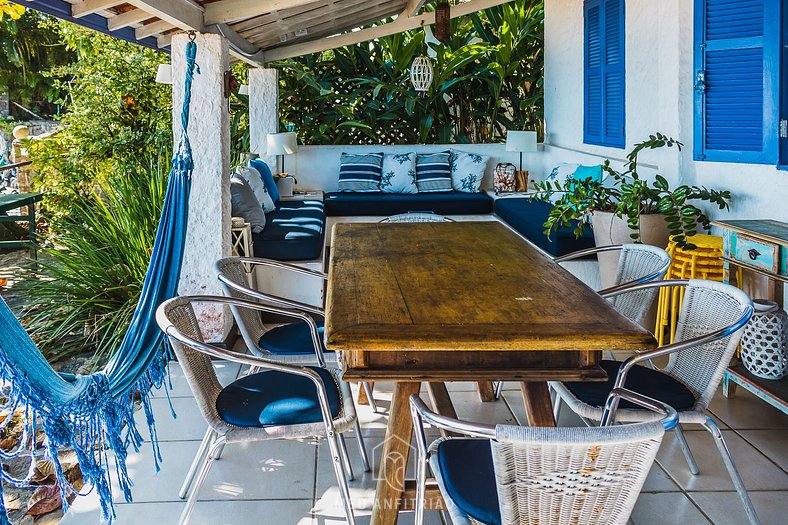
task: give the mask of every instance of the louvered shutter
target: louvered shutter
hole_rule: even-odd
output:
[[[695,118],[694,151],[696,160],[705,160],[754,163],[776,163],[778,142],[779,20],[779,0],[696,0],[695,17]]]
[[[584,143],[618,147],[625,147],[625,119],[624,4],[623,0],[586,0],[584,7],[585,41],[584,62],[584,74],[585,80]]]

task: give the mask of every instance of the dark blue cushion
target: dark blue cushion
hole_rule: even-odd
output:
[[[327,216],[387,216],[410,212],[431,212],[442,215],[475,214],[486,214],[492,211],[492,201],[484,192],[474,193],[453,192],[420,194],[358,193],[343,193],[326,193],[324,201]]]
[[[501,518],[497,493],[490,441],[479,439],[450,439],[440,443],[436,453],[445,488],[452,501],[466,514],[485,524],[501,525]]]
[[[240,378],[223,389],[217,398],[216,405],[219,416],[228,423],[240,427],[256,427],[299,424],[321,422],[322,418],[316,386],[310,379],[292,374],[278,371],[265,371]],[[342,407],[342,398],[334,378],[327,370],[315,367],[309,367],[320,375],[326,390],[332,417],[338,417]]]
[[[551,232],[549,239],[544,233],[544,224],[548,217],[553,204],[540,201],[513,197],[515,198],[500,198],[495,201],[494,208],[495,212],[501,219],[530,241],[551,255],[557,257],[595,246],[593,232],[589,226],[585,224],[581,238],[577,239],[574,233],[574,228],[577,222],[573,220],[571,228],[563,227]]]
[[[682,410],[692,408],[696,400],[694,395],[684,384],[663,372],[642,366],[635,366],[628,373],[625,387],[633,391],[663,402],[677,410]],[[607,360],[602,360],[600,364],[608,375],[608,380],[604,382],[569,382],[563,383],[576,398],[591,406],[603,407],[612,388],[622,362]],[[622,399],[619,404],[620,408],[641,409],[643,408]]]
[[[255,159],[250,162],[250,166],[258,171],[260,174],[266,189],[275,204],[279,202],[280,196],[277,186],[272,173],[268,165],[260,159]]]
[[[266,331],[260,339],[258,343],[260,347],[274,354],[288,355],[315,354],[314,348],[311,336],[311,330],[309,326],[306,322],[296,322],[279,326]],[[321,345],[324,328],[322,321],[318,321],[318,331],[320,335]]]
[[[278,202],[276,210],[266,214],[266,226],[262,233],[253,233],[254,253],[256,257],[267,258],[284,261],[307,260],[315,259],[321,256],[324,243],[325,215],[323,203],[318,200],[287,200]]]

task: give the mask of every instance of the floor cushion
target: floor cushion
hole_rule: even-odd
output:
[[[315,354],[310,326],[305,322],[293,322],[276,327],[266,331],[260,339],[258,345],[263,349],[274,354],[287,355]],[[322,341],[324,329],[322,320],[317,322],[320,339]],[[328,352],[324,348],[323,352]]]
[[[472,193],[465,193],[453,192],[418,194],[363,193],[336,192],[325,194],[324,201],[327,216],[388,216],[402,213],[415,212],[431,212],[443,215],[485,214],[490,213],[492,208],[491,199],[484,192]]]
[[[482,439],[449,439],[440,443],[436,452],[444,488],[453,501],[464,513],[485,524],[499,525],[501,521],[490,441]]]
[[[276,209],[266,215],[266,228],[260,233],[253,233],[254,253],[255,257],[267,258],[284,261],[310,260],[320,258],[322,254],[325,228],[325,215],[323,203],[318,200],[280,200]]]

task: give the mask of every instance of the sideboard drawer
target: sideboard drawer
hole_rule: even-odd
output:
[[[769,272],[778,273],[780,258],[780,245],[762,240],[753,238],[737,232],[731,232],[730,245],[730,256],[734,259]]]

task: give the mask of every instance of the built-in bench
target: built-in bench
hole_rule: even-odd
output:
[[[332,192],[325,195],[324,200],[326,215],[331,217],[346,216],[387,216],[410,212],[431,212],[442,215],[466,215],[489,214],[492,210],[492,201],[486,193],[471,193],[455,192],[411,194],[400,194],[376,192],[365,193],[349,192]]]
[[[282,199],[277,204],[277,209],[266,214],[266,225],[263,231],[259,233],[253,233],[254,253],[256,257],[273,259],[283,261],[305,261],[321,258],[324,244],[325,226],[325,212],[323,202],[317,199],[301,200],[288,200]]]

